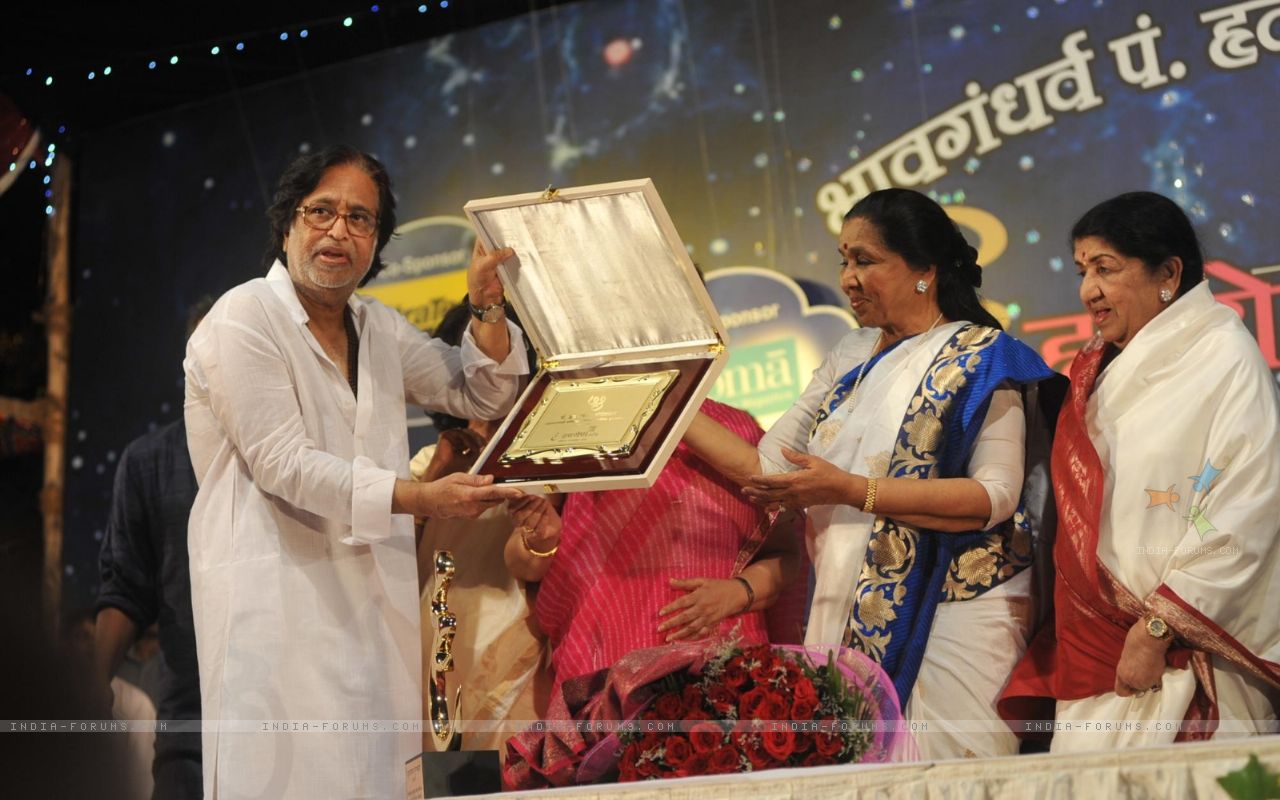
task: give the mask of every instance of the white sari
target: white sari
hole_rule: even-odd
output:
[[[1257,668],[1280,676],[1280,617],[1277,613],[1277,591],[1280,587],[1280,403],[1274,378],[1236,313],[1215,301],[1204,282],[1152,319],[1100,374],[1086,409],[1087,431],[1106,473],[1096,556],[1120,584],[1168,622],[1178,638],[1199,650],[1211,650],[1219,722],[1215,738],[1276,731],[1276,705],[1280,692],[1256,675]],[[1192,669],[1165,669],[1161,691],[1123,699],[1112,692],[1082,699],[1058,701],[1054,753],[1173,742],[1197,686]],[[1112,731],[1082,730],[1089,721],[1143,722],[1141,729],[1127,723]]]

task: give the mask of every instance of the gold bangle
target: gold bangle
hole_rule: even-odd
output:
[[[733,576],[733,580],[741,583],[747,594],[747,601],[745,606],[737,613],[742,614],[749,613],[755,602],[755,593],[753,588],[749,581],[741,575]]]
[[[549,551],[540,551],[533,548],[528,542],[527,535],[533,532],[533,529],[527,526],[521,526],[521,543],[525,550],[531,555],[538,558],[548,558],[556,554],[558,548],[558,544],[554,545]]]
[[[873,477],[868,477],[866,483],[866,490],[862,511],[869,514],[874,511],[877,492],[877,479]]]

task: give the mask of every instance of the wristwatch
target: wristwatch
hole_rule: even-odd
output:
[[[1160,640],[1166,639],[1170,634],[1170,629],[1166,622],[1161,618],[1152,616],[1146,619],[1145,625],[1147,633],[1154,638]]]
[[[471,302],[468,297],[468,308],[470,313],[475,319],[485,323],[495,323],[499,322],[505,318],[505,311],[504,304],[500,302],[482,306],[478,306]]]

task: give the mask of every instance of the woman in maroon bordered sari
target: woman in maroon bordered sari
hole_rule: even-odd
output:
[[[1280,685],[1280,616],[1276,612],[1280,575],[1280,397],[1255,342],[1234,312],[1214,300],[1203,278],[1203,261],[1192,225],[1172,200],[1138,191],[1108,200],[1086,213],[1071,231],[1083,302],[1100,332],[1073,362],[1071,394],[1059,417],[1051,462],[1059,519],[1055,550],[1055,624],[1036,638],[1000,699],[999,710],[1018,734],[1046,729],[1029,722],[1056,717],[1052,751],[1062,752],[1274,732]]]

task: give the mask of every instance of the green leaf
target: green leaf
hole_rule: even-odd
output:
[[[1230,797],[1236,800],[1266,800],[1270,798],[1280,798],[1280,775],[1268,771],[1261,763],[1256,754],[1251,754],[1248,762],[1240,769],[1221,776],[1217,780]]]

